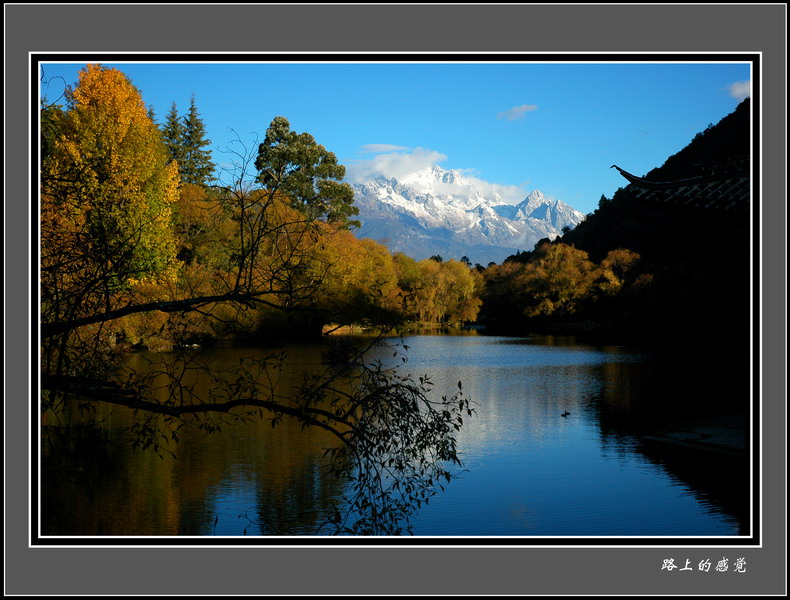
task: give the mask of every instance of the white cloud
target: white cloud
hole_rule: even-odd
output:
[[[743,100],[747,97],[751,96],[751,82],[747,80],[748,81],[740,81],[732,83],[728,88],[730,96],[739,100]]]
[[[378,154],[372,158],[353,161],[345,161],[346,171],[346,180],[350,183],[363,183],[379,176],[396,179],[409,184],[419,191],[448,195],[457,194],[461,196],[467,196],[477,192],[488,197],[499,196],[504,203],[517,204],[528,194],[524,186],[506,185],[497,184],[480,179],[472,175],[474,169],[454,169],[462,177],[454,183],[443,183],[432,178],[412,177],[415,173],[427,170],[446,160],[447,156],[439,152],[424,148],[418,147],[404,151],[397,151]],[[423,187],[426,182],[430,185],[430,189]],[[387,145],[374,145],[378,147],[391,147]]]
[[[486,181],[476,177],[466,176],[464,178],[466,185],[457,185],[449,184],[439,185],[435,187],[436,191],[447,195],[458,194],[462,196],[477,192],[488,198],[499,196],[505,204],[516,204],[524,200],[528,192],[525,187],[510,185],[503,185]]]
[[[388,144],[368,144],[363,146],[362,147],[362,153],[369,154],[375,154],[389,152],[396,152],[408,150],[408,148],[406,147]]]
[[[537,105],[533,105],[523,104],[525,105],[516,106],[509,109],[498,114],[499,119],[513,120],[520,119],[524,117],[526,112],[535,110],[539,107]]]
[[[356,161],[346,165],[346,179],[353,183],[363,182],[378,176],[400,179],[415,172],[429,168],[447,159],[447,155],[431,150],[418,147],[408,151],[397,151],[378,154],[370,159]],[[382,147],[387,145],[372,145]],[[397,149],[397,146],[390,146]]]

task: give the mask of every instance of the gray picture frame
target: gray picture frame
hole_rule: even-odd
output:
[[[80,5],[6,4],[6,249],[25,248],[28,260],[6,258],[6,455],[6,595],[584,595],[784,595],[786,588],[786,303],[786,5],[779,5],[328,5]],[[29,412],[32,381],[26,375],[35,352],[29,345],[31,323],[12,315],[30,314],[34,291],[35,243],[26,224],[35,216],[35,198],[29,174],[30,52],[228,52],[457,51],[480,52],[761,52],[761,221],[760,372],[762,411],[759,509],[761,532],[759,547],[461,547],[195,548],[39,548],[30,546],[30,518],[35,518],[29,483],[29,463],[11,448],[28,448],[36,425]],[[669,572],[660,568],[664,560],[707,559],[746,558],[746,573]]]

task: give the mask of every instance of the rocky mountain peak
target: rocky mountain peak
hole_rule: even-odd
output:
[[[585,216],[560,200],[546,198],[540,190],[533,190],[518,204],[508,204],[493,189],[483,189],[476,180],[465,177],[462,172],[434,166],[396,179],[380,177],[353,186],[362,226],[359,235],[382,241],[394,252],[401,251],[419,260],[437,254],[450,258],[465,256],[478,263],[498,262],[520,250],[531,250],[537,241],[547,237],[552,239],[561,233],[563,227],[575,227]]]

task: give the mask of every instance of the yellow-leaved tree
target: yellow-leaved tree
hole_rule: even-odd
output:
[[[364,323],[371,319],[378,324],[400,320],[400,302],[398,298],[397,275],[391,255],[386,247],[370,239],[358,239],[348,230],[326,227],[313,253],[312,277],[321,277],[322,282],[315,299],[316,307],[322,313],[327,324],[343,325],[354,323]]]
[[[169,159],[159,131],[149,115],[139,92],[121,71],[92,63],[81,70],[76,88],[67,90],[65,107],[48,107],[42,110],[41,219],[41,308],[43,323],[62,323],[113,311],[127,304],[134,285],[163,285],[175,277],[177,266],[170,208],[178,196],[178,168]],[[96,354],[67,352],[65,348],[97,343],[99,326],[87,329],[69,328],[55,339],[48,338],[44,354],[44,371],[60,375],[99,367],[84,358]]]
[[[525,313],[529,316],[542,316],[563,317],[575,313],[590,297],[595,290],[595,283],[599,275],[599,267],[588,258],[588,254],[569,244],[545,244],[536,249],[536,258],[524,266],[524,288],[531,300],[525,308]]]

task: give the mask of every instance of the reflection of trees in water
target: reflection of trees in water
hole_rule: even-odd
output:
[[[122,430],[105,418],[98,423],[85,419],[80,423],[76,417],[71,424],[60,426],[49,426],[42,428],[41,495],[42,534],[47,535],[117,535],[166,533],[177,534],[179,514],[179,490],[173,487],[169,478],[172,468],[170,456],[160,460],[153,452],[138,452],[132,448]]]
[[[643,359],[635,362],[608,363],[601,366],[599,372],[600,387],[592,396],[590,406],[598,415],[603,435],[614,435],[633,433],[646,433],[700,416],[723,413],[747,413],[750,405],[749,360],[738,362],[723,356],[718,348],[692,350],[679,347],[670,351],[644,353]]]
[[[250,497],[250,505],[234,505],[233,522],[228,528],[229,512],[222,515],[221,531],[241,535],[246,523],[238,519],[237,513],[249,511],[250,516],[265,515],[271,525],[265,533],[303,533],[315,530],[326,506],[343,491],[336,479],[317,476],[325,466],[314,437],[300,432],[303,443],[268,427],[236,426],[216,435],[206,436],[197,430],[186,433],[175,449],[175,457],[165,454],[160,458],[152,451],[133,450],[122,427],[106,430],[93,426],[77,425],[67,430],[49,430],[42,475],[44,535],[204,535],[212,533],[212,525],[221,508],[217,504],[221,493],[236,493],[241,486],[256,487],[256,495]],[[115,421],[129,421],[127,416],[115,415]],[[248,448],[258,445],[253,453]]]
[[[363,352],[347,352],[343,358],[335,347],[331,364],[312,373],[298,357],[290,364],[282,354],[253,353],[243,357],[237,352],[173,355],[151,363],[146,371],[134,363],[127,380],[145,396],[131,403],[125,415],[116,412],[105,417],[85,415],[85,429],[108,432],[106,448],[114,465],[110,468],[93,460],[102,454],[85,443],[82,453],[94,461],[83,465],[80,478],[57,477],[80,463],[77,446],[63,438],[58,446],[44,447],[45,533],[126,535],[133,534],[210,534],[216,513],[205,504],[207,490],[225,487],[240,456],[256,490],[255,510],[245,513],[265,533],[286,534],[320,529],[320,533],[373,534],[391,535],[408,532],[408,521],[417,509],[453,477],[449,468],[458,463],[454,436],[471,411],[459,387],[455,396],[432,400],[430,380],[405,378]],[[84,514],[83,508],[100,497],[107,508]],[[398,349],[389,347],[390,357],[402,359]],[[113,403],[112,391],[102,399]],[[134,443],[144,452],[132,452]],[[61,495],[70,499],[58,505]],[[62,434],[76,429],[57,429]]]
[[[750,527],[750,496],[751,490],[749,460],[747,456],[737,456],[700,449],[693,449],[661,443],[642,443],[639,447],[639,452],[652,463],[661,466],[674,478],[688,485],[703,504],[731,516],[737,521],[739,529],[738,535],[748,535]]]
[[[730,415],[733,426],[741,425],[744,435],[748,435],[749,407],[748,362],[737,364],[730,360],[722,360],[720,355],[691,357],[687,353],[679,352],[672,355],[657,353],[640,362],[605,364],[600,369],[600,388],[590,396],[589,407],[599,425],[602,445],[615,452],[638,452],[653,464],[659,466],[671,477],[689,487],[703,504],[734,517],[739,524],[741,536],[748,533],[750,492],[751,488],[748,451],[745,455],[734,455],[653,441],[646,437],[694,420],[715,418],[720,415]]]

